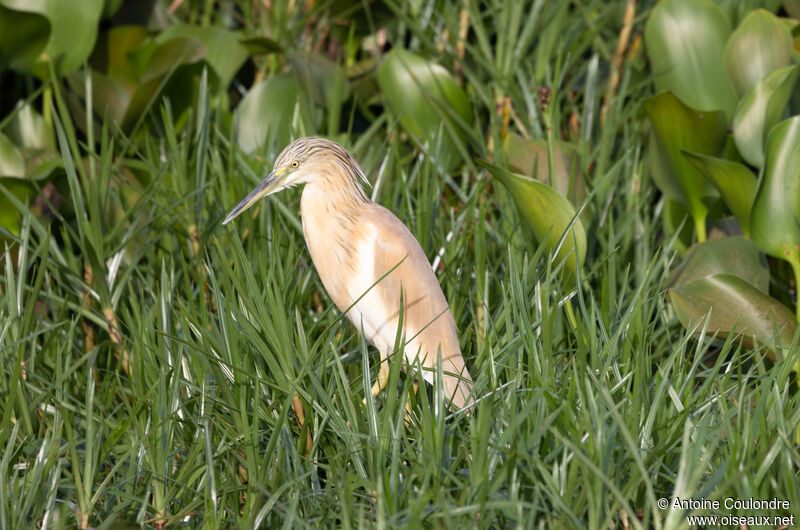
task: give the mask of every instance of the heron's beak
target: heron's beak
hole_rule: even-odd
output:
[[[267,196],[281,188],[280,173],[273,171],[245,197],[228,215],[224,220],[222,224],[224,225],[228,223],[250,207],[259,200]]]

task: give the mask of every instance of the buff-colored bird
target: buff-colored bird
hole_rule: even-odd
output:
[[[403,305],[402,320],[406,366],[414,366],[418,358],[426,382],[436,385],[437,359],[441,359],[443,392],[453,406],[460,409],[472,403],[472,381],[461,354],[455,321],[430,264],[418,242],[405,225],[392,213],[366,196],[358,180],[367,181],[354,156],[337,143],[321,138],[309,137],[296,140],[284,149],[277,160],[273,171],[231,211],[225,220],[225,225],[263,197],[292,186],[305,183],[301,201],[301,213],[304,235],[311,257],[325,288],[339,309],[346,312],[348,318],[380,352],[382,360],[377,382],[371,388],[374,396],[386,385],[389,371],[387,359],[393,352],[399,324],[401,298]]]

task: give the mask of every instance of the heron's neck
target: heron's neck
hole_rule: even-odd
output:
[[[351,178],[338,175],[322,175],[307,183],[303,191],[302,201],[305,207],[325,209],[330,212],[346,212],[359,209],[371,201],[366,195],[359,182]]]

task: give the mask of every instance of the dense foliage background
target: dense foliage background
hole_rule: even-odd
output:
[[[661,509],[657,499],[785,498],[789,511],[733,510],[740,515],[800,515],[799,397],[794,369],[800,362],[796,324],[795,234],[800,208],[754,197],[794,197],[800,186],[795,123],[800,112],[798,1],[571,1],[339,1],[301,0],[0,1],[0,448],[0,527],[320,526],[682,528],[688,513],[731,513]],[[353,151],[372,183],[367,194],[396,213],[417,237],[433,265],[459,327],[462,349],[480,397],[471,415],[449,411],[434,388],[411,394],[413,378],[394,361],[388,389],[365,404],[378,359],[326,296],[302,241],[298,189],[281,192],[223,229],[220,219],[263,177],[286,142],[304,135],[324,135]],[[741,38],[780,35],[762,73],[745,69],[754,62],[736,55]],[[691,3],[698,25],[677,52],[664,28]],[[756,231],[755,223],[776,228],[776,242]]]

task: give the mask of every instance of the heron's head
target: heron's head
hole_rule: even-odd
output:
[[[343,186],[355,185],[361,192],[358,179],[367,182],[362,170],[352,154],[336,142],[317,137],[304,137],[296,140],[287,146],[277,158],[272,172],[237,205],[224,220],[223,225],[228,223],[259,200],[280,190],[301,184],[313,182],[321,178],[340,179]]]

